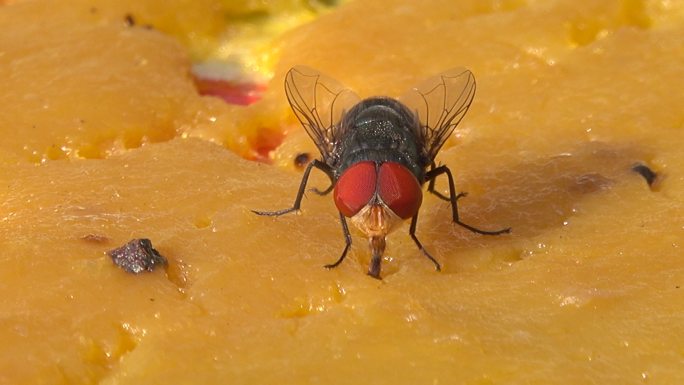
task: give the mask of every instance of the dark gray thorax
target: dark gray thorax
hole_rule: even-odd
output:
[[[396,100],[388,98],[377,97],[364,100],[351,109],[343,118],[341,122],[341,130],[344,134],[337,150],[339,162],[335,170],[336,177],[340,176],[347,168],[355,163],[363,161],[373,161],[377,163],[392,162],[400,163],[410,170],[422,185],[427,164],[424,164],[421,145],[417,136],[418,128],[418,123],[414,115],[404,106]]]

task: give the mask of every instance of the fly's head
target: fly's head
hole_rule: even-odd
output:
[[[392,162],[378,163],[371,161],[362,161],[354,164],[345,170],[340,176],[335,184],[334,201],[339,211],[345,216],[352,219],[359,229],[369,236],[385,235],[392,231],[398,223],[416,215],[422,203],[422,192],[421,185],[413,173],[402,164]]]
[[[368,273],[372,276],[379,277],[380,263],[384,252],[386,235],[396,229],[401,222],[416,215],[422,202],[422,191],[421,186],[414,174],[402,164],[390,162],[378,163],[371,161],[363,161],[354,164],[344,171],[335,184],[334,201],[340,213],[351,219],[352,223],[368,237],[372,255],[371,266]]]

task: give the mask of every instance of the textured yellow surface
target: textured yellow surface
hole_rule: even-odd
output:
[[[39,0],[0,7],[0,105],[0,380],[0,384],[223,384],[227,383],[520,384],[674,384],[684,382],[684,262],[681,249],[684,232],[683,170],[684,11],[680,3],[661,1],[528,2],[434,1],[353,2],[283,37],[275,48],[279,65],[268,96],[250,108],[230,107],[196,94],[188,75],[189,64],[181,46],[159,32],[125,25],[119,17],[93,17],[88,7],[50,8]],[[426,195],[417,234],[445,269],[437,274],[407,236],[407,225],[389,237],[383,282],[366,277],[367,243],[355,233],[352,254],[336,271],[322,269],[340,254],[344,242],[331,198],[307,196],[301,214],[272,219],[254,216],[249,209],[279,209],[291,204],[301,175],[291,165],[294,154],[314,149],[289,116],[282,92],[282,73],[294,63],[316,67],[364,94],[397,94],[427,76],[454,66],[470,67],[478,81],[478,92],[469,114],[437,159],[453,169],[459,189],[471,194],[461,202],[462,220],[484,227],[512,226],[513,234],[494,238],[475,235],[450,224],[448,204]],[[133,277],[116,268],[104,253],[136,237],[147,237],[169,261],[169,268]],[[263,129],[291,133],[273,156],[278,167],[246,161]],[[661,175],[653,190],[630,167],[642,161]],[[326,178],[316,173],[311,185],[322,185]]]

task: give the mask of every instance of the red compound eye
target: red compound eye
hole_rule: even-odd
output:
[[[418,211],[422,202],[422,189],[415,176],[411,171],[399,163],[387,162],[380,166],[378,179],[379,187],[379,194],[384,203],[398,216],[403,219],[412,218]]]
[[[340,212],[347,217],[352,217],[368,204],[374,195],[376,190],[376,185],[377,179],[375,162],[365,161],[354,164],[344,171],[337,181],[334,192],[334,200],[337,207]]]

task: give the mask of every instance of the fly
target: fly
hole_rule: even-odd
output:
[[[305,169],[293,206],[286,209],[275,211],[254,211],[257,215],[278,216],[299,210],[310,173],[315,167],[330,177],[331,185],[324,190],[312,189],[319,195],[333,194],[345,239],[345,247],[337,261],[324,267],[333,269],[343,262],[352,243],[347,218],[369,238],[371,258],[368,274],[379,280],[386,236],[405,220],[411,219],[409,234],[422,253],[433,263],[436,270],[441,271],[440,264],[424,247],[415,234],[424,183],[428,183],[427,191],[451,203],[453,222],[475,233],[486,235],[497,235],[510,232],[510,228],[488,231],[466,224],[459,219],[457,202],[467,194],[457,193],[451,171],[446,165],[436,166],[434,159],[445,142],[465,115],[473,99],[476,87],[473,74],[465,68],[453,69],[431,78],[413,88],[400,98],[374,97],[363,99],[334,80],[310,68],[298,66],[286,73],[285,86],[286,96],[293,111],[321,153],[321,159],[314,159]],[[447,177],[450,194],[446,196],[435,190],[436,177],[443,175]]]

